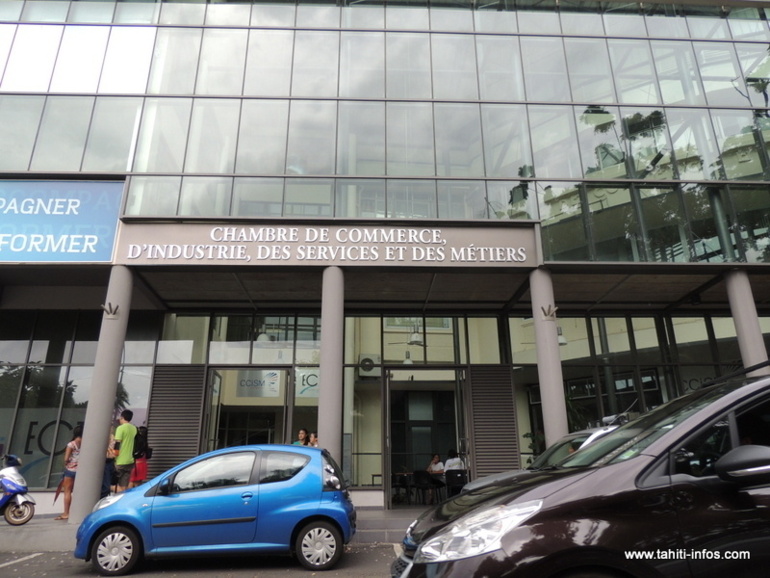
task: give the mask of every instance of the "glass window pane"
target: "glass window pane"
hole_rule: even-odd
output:
[[[314,174],[329,175],[334,173],[336,144],[337,106],[336,102],[312,101],[291,101],[286,174]]]
[[[333,216],[334,183],[332,179],[286,179],[284,216]]]
[[[667,109],[667,115],[674,148],[673,152],[676,162],[677,178],[701,180],[720,178],[718,151],[716,149],[716,140],[707,110],[693,109]]]
[[[355,6],[346,6],[342,8],[342,28],[365,29],[383,29],[385,25],[385,21],[384,2],[375,2],[374,5],[363,5],[359,3]]]
[[[385,107],[383,102],[341,102],[339,104],[339,124],[337,144],[337,174],[346,175],[371,175],[380,176],[385,174]]]
[[[698,68],[703,84],[707,101],[711,106],[745,106],[748,100],[746,96],[746,88],[733,45],[725,43],[715,43],[695,42],[693,44]]]
[[[689,38],[689,33],[683,11],[680,7],[670,4],[648,4],[644,3],[642,7],[650,36],[665,38]]]
[[[60,363],[69,361],[76,316],[75,312],[43,312],[36,326],[30,356],[30,363]]]
[[[560,3],[561,29],[566,34],[594,35],[599,36],[604,35],[604,27],[602,16],[598,10],[592,13],[590,5],[585,12],[581,12],[583,3],[581,0],[575,0],[571,2],[568,0]],[[574,7],[570,5],[574,3]]]
[[[436,174],[442,176],[483,177],[484,171],[480,115],[479,106],[475,104],[446,104],[436,103],[434,109],[437,170]]]
[[[659,343],[656,325],[655,318],[651,317],[635,317],[631,319],[634,335],[634,343],[636,350],[638,362],[645,364],[658,363],[663,362],[662,350]]]
[[[234,167],[240,110],[240,101],[235,99],[204,99],[198,98],[193,101],[193,106],[185,164],[185,172],[214,173],[231,173]]]
[[[626,40],[608,39],[611,60],[619,103],[655,104],[660,102],[651,52],[649,42],[645,40]]]
[[[313,27],[324,28],[329,27],[338,28],[340,24],[340,10],[334,4],[337,2],[320,2],[317,0],[311,3],[301,1],[297,7],[297,27]]]
[[[145,104],[145,108],[139,133],[134,170],[140,172],[182,172],[183,158],[188,131],[192,103],[191,99],[183,98],[160,99],[148,98]]]
[[[427,35],[388,33],[386,37],[386,89],[388,98],[430,98],[432,93],[431,80],[430,42]]]
[[[362,33],[356,32],[343,32],[341,39],[341,61],[339,66],[341,73],[339,92],[340,97],[358,97],[381,98],[385,96],[385,63],[384,34],[371,32]]]
[[[767,21],[757,8],[751,7],[734,7],[729,10],[727,21],[733,38],[743,40],[765,40],[770,39],[770,32],[768,29]]]
[[[621,3],[613,4],[607,6],[606,11],[603,16],[605,28],[609,36],[647,36],[646,25],[643,16],[638,14],[639,6],[634,3],[625,4]]]
[[[731,191],[732,203],[735,208],[736,216],[739,226],[740,235],[743,240],[747,262],[770,263],[770,223],[767,218],[770,213],[770,195],[767,195],[767,186],[732,186]]]
[[[437,209],[436,186],[434,181],[394,180],[389,180],[387,184],[387,209],[389,218],[436,218]]]
[[[94,103],[94,97],[74,97],[50,97],[47,101],[44,111],[36,146],[33,155],[31,166],[31,170],[45,171],[79,171],[84,151],[86,138]]]
[[[212,331],[209,354],[209,363],[249,363],[251,343],[253,332],[251,315],[227,315],[223,316],[215,315],[212,320]]]
[[[570,99],[566,61],[562,39],[558,37],[547,38],[521,37],[521,44],[522,57],[527,96],[530,101],[568,102]]]
[[[196,85],[196,93],[203,94],[239,95],[242,93],[248,33],[244,30],[228,29],[209,29],[204,29]]]
[[[533,163],[531,150],[530,146],[526,107],[522,105],[482,105],[482,132],[484,140],[485,170],[488,177],[504,177],[531,176]]]
[[[111,23],[115,9],[115,2],[107,1],[79,1],[71,3],[69,13],[67,18],[68,22],[87,23]]]
[[[386,110],[387,131],[386,135],[387,153],[387,175],[435,175],[435,160],[432,107],[429,103],[388,103]]]
[[[158,351],[157,364],[181,364],[204,363],[206,358],[206,347],[208,340],[209,317],[205,316],[191,316],[172,314],[166,314],[161,340],[158,345]]]
[[[297,31],[295,40],[292,83],[291,91],[293,96],[318,97],[337,97],[339,62],[339,33],[327,31]]]
[[[545,260],[590,260],[587,232],[583,206],[578,186],[570,183],[537,181],[536,187],[540,214],[542,221],[542,240]]]
[[[248,22],[250,18],[251,3],[208,3],[205,18],[205,24],[211,26],[238,26]]]
[[[720,188],[697,185],[691,185],[682,188],[681,192],[685,208],[685,213],[689,220],[689,229],[692,239],[691,260],[703,262],[716,262],[735,261],[737,257],[734,238],[730,233],[735,230],[731,226],[733,219],[728,220],[726,197]],[[682,233],[682,243],[686,238]]]
[[[744,79],[748,87],[748,98],[753,106],[766,108],[770,107],[770,97],[768,90],[770,83],[770,49],[764,44],[754,44],[745,43],[735,45],[744,75]]]
[[[468,2],[461,2],[447,8],[431,6],[429,13],[431,29],[445,31],[473,31],[473,15]]]
[[[124,362],[133,364],[138,363],[150,363],[154,362],[156,344],[160,336],[162,317],[159,312],[133,310],[128,321],[126,338],[124,344]]]
[[[22,96],[0,95],[0,169],[28,171],[32,152],[45,101],[45,96]]]
[[[534,192],[532,180],[523,179],[519,181],[487,181],[487,207],[490,213],[489,218],[498,219],[538,219],[537,201]]]
[[[515,101],[525,99],[521,58],[518,41],[515,37],[503,36],[476,36],[476,52],[481,100]]]
[[[118,172],[130,170],[130,160],[135,142],[142,102],[140,98],[122,97],[97,97],[83,161],[83,171],[103,171]]]
[[[114,18],[114,23],[135,24],[152,24],[158,22],[161,6],[161,2],[150,2],[144,3],[126,2],[118,1],[116,8]]]
[[[626,145],[619,122],[620,114],[616,107],[589,106],[584,109],[576,106],[575,111],[580,149],[585,177],[593,179],[604,179],[627,178],[628,173],[626,165]]]
[[[530,106],[529,111],[535,172],[539,178],[558,177],[582,177],[582,171],[574,117],[570,108],[566,108],[542,106]]]
[[[149,93],[182,94],[192,94],[194,89],[202,35],[201,29],[183,28],[159,28],[152,63],[148,91]]]
[[[294,32],[285,30],[250,30],[246,74],[244,88],[244,95],[271,96],[288,96],[290,92],[294,37]],[[260,10],[261,6],[255,5],[255,10]]]
[[[396,6],[389,2],[386,6],[386,27],[390,29],[409,30],[427,30],[429,26],[429,12],[421,6]]]
[[[295,340],[296,352],[296,363],[318,363],[320,352],[320,342],[321,336],[320,317],[315,316],[297,317]]]
[[[672,179],[673,171],[670,152],[672,148],[669,140],[667,120],[662,110],[650,109],[639,109],[621,108],[623,131],[628,142],[629,168],[637,178],[659,178]]]
[[[294,357],[294,317],[280,316],[256,317],[255,327],[259,333],[253,343],[252,364],[282,363],[293,363]]]
[[[711,114],[721,153],[721,165],[724,171],[724,176],[728,179],[749,179],[762,178],[768,169],[768,150],[762,147],[758,138],[758,129],[757,120],[752,111],[726,110],[712,110]]]
[[[432,75],[434,98],[438,98],[458,100],[473,100],[478,99],[478,87],[476,67],[475,45],[474,38],[469,35],[460,35],[443,34],[431,36],[432,62]]]
[[[32,335],[32,331],[35,320],[35,313],[24,311],[0,311],[0,359],[5,363],[27,363],[27,353]],[[8,399],[1,399],[0,407],[10,407],[3,404]],[[4,377],[0,377],[0,383],[3,383]],[[15,397],[11,406],[15,405]]]
[[[65,29],[50,88],[51,92],[95,92],[97,88],[109,32],[108,27],[78,26],[73,26]]]
[[[228,177],[183,177],[182,182],[178,214],[182,216],[225,216],[229,215],[230,204],[232,192],[232,179]]]
[[[654,60],[663,101],[667,104],[690,104],[694,105],[705,104],[703,93],[701,88],[694,56],[690,44],[682,42],[653,42],[652,47]]]
[[[357,180],[353,179],[338,179],[336,185],[335,216],[339,217],[360,218],[385,218],[386,214],[385,207],[385,181],[380,179]]]
[[[560,24],[559,15],[557,9],[558,3],[553,0],[535,0],[531,2],[525,2],[518,14],[519,27],[521,31],[536,30],[540,33],[551,34],[560,34]],[[528,6],[543,8],[526,10]]]
[[[110,36],[103,70],[98,92],[129,93],[144,93],[146,89],[155,38],[155,29],[150,27],[113,27]]]
[[[14,25],[4,24],[0,24],[0,70],[5,70],[5,68],[17,27]],[[2,14],[2,8],[0,3],[0,14]]]
[[[285,167],[289,104],[288,101],[254,100],[243,100],[235,168],[237,173],[282,174]]]
[[[491,2],[483,6],[479,3],[474,13],[475,25],[476,31],[488,33],[516,33],[518,30],[517,15],[517,11],[498,11],[498,2]]]
[[[286,26],[293,26],[295,21],[295,7],[294,2],[285,3],[265,4],[261,3],[253,3],[251,18],[251,22],[252,26],[273,26],[277,27]]]
[[[712,39],[726,39],[730,38],[730,33],[726,18],[723,17],[721,6],[685,6],[684,9],[687,14],[687,22],[691,38]]]
[[[640,254],[637,243],[640,236],[638,220],[631,202],[631,192],[627,186],[605,186],[589,184],[586,188],[586,196],[585,200],[591,213],[591,232],[595,245],[596,259],[600,261],[637,261],[644,260],[644,256]]]
[[[21,17],[21,21],[28,22],[65,22],[69,7],[68,3],[59,1],[39,0],[27,0]]]
[[[160,18],[160,24],[176,24],[194,26],[203,24],[205,16],[206,2],[186,2],[182,3],[168,2],[162,2],[162,8]]]
[[[62,26],[27,25],[18,27],[2,81],[2,91],[17,91],[46,92],[49,86],[63,30]]]
[[[691,260],[690,242],[685,227],[687,220],[684,214],[680,195],[678,191],[669,187],[640,187],[639,191],[641,214],[640,220],[642,236],[645,246],[648,260],[659,262],[686,262]]]
[[[4,2],[0,3],[0,19],[7,21],[16,21],[20,19],[21,12],[24,5],[24,0],[9,0]]]
[[[235,178],[234,182],[232,216],[253,216],[278,217],[282,215],[283,199],[283,179],[277,178]]]
[[[176,215],[179,198],[181,182],[181,177],[169,177],[155,176],[151,177],[133,176],[130,181],[125,211],[125,215],[160,216],[171,216]]]
[[[102,316],[101,312],[81,312],[78,317],[76,334],[71,362],[81,364],[93,364],[96,359],[96,351],[98,343],[102,320]]]
[[[605,39],[571,38],[564,38],[568,66],[570,84],[574,100],[596,103],[614,102],[616,98],[614,89],[607,45]]]
[[[475,219],[484,219],[488,218],[484,183],[480,181],[438,181],[437,185],[438,203],[438,218],[445,219],[458,219],[462,220]]]

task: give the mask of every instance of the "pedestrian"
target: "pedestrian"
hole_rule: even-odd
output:
[[[130,422],[133,418],[133,411],[126,409],[121,412],[119,420],[120,424],[115,431],[115,446],[113,452],[115,456],[115,467],[117,475],[117,492],[119,493],[124,491],[128,488],[132,471],[134,467],[135,460],[133,455],[134,451],[134,443],[138,429]]]
[[[298,432],[298,439],[292,443],[294,445],[300,445],[307,446],[309,443],[309,433],[307,429],[301,428]]]
[[[313,447],[319,447],[317,432],[310,432],[309,439],[309,445]]]
[[[115,474],[115,456],[114,452],[115,440],[115,428],[111,426],[110,430],[105,458],[105,462],[100,495],[100,499],[110,495],[113,484],[113,478]]]
[[[66,445],[64,460],[64,468],[60,488],[64,495],[64,512],[55,518],[55,520],[68,520],[72,497],[72,492],[77,471],[82,437],[82,426],[78,425],[73,430],[73,439]]]
[[[147,479],[148,466],[147,461],[151,456],[151,449],[148,444],[148,431],[146,426],[140,426],[134,443],[134,454],[135,464],[130,477],[130,487],[135,487],[144,483]]]

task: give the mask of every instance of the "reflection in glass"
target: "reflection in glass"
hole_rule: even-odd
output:
[[[247,63],[245,81],[243,91],[245,95],[270,96],[289,96],[290,92],[292,52],[294,41],[294,32],[289,30],[269,30],[253,29],[249,33]],[[254,7],[255,12],[265,7],[256,3]]]
[[[590,260],[587,224],[584,215],[583,203],[578,185],[568,183],[536,181],[536,189],[542,225],[542,238],[545,260]]]
[[[683,104],[698,105],[705,104],[703,93],[701,88],[694,56],[692,49],[688,43],[678,42],[653,42],[652,45],[654,61],[663,102],[667,104]]]
[[[557,37],[550,38],[522,37],[520,41],[527,96],[530,101],[561,102],[568,102],[570,98],[567,69],[563,43],[561,38]]]
[[[490,213],[489,218],[506,219],[539,219],[534,184],[530,179],[523,179],[519,181],[487,181],[487,194],[488,200],[487,207]]]
[[[334,175],[336,142],[337,106],[336,102],[331,101],[300,101],[296,100],[291,102],[286,173],[300,175],[309,174]]]
[[[625,137],[622,133],[619,110],[615,107],[607,107],[592,105],[585,108],[581,107],[575,107],[575,111],[580,149],[584,173],[587,178],[596,179],[604,179],[627,178],[628,174],[626,163],[627,159]]]
[[[340,97],[358,97],[383,98],[385,94],[385,57],[384,34],[369,32],[343,32],[341,36],[340,81],[339,93]]]
[[[333,215],[334,185],[333,179],[300,179],[286,179],[285,192],[284,216],[305,216],[316,217]]]
[[[423,175],[428,176],[435,175],[435,159],[433,125],[433,111],[430,103],[407,103],[389,102],[386,106],[387,131],[386,135],[387,151],[387,175]]]
[[[283,178],[258,178],[236,177],[234,182],[232,216],[278,217],[282,215],[283,199]]]
[[[582,169],[574,117],[571,108],[546,106],[529,106],[529,115],[531,126],[532,143],[534,163],[534,174],[540,178],[567,177],[582,177]]]
[[[88,23],[108,23],[112,22],[116,2],[110,1],[103,2],[99,1],[78,1],[70,4],[70,9],[67,18],[67,22]]]
[[[726,196],[720,188],[691,185],[682,188],[682,195],[685,207],[685,213],[689,219],[689,230],[692,237],[692,245],[693,260],[704,262],[736,261],[735,241],[733,237],[732,228],[733,219],[728,217],[728,209],[729,205],[726,201]]]
[[[202,33],[201,29],[185,28],[159,28],[152,63],[148,89],[148,93],[159,94],[192,94],[194,90],[201,43]]]
[[[124,93],[129,94],[142,93],[146,91],[155,38],[156,29],[149,27],[112,27],[106,55],[99,86],[99,93]]]
[[[744,78],[748,87],[748,98],[753,106],[766,108],[770,107],[770,48],[764,44],[751,44],[746,43],[735,45],[744,74]]]
[[[157,364],[192,364],[205,362],[209,331],[209,317],[201,315],[182,315],[171,313],[165,317],[161,339],[158,344]]]
[[[585,199],[591,213],[591,231],[595,245],[596,259],[600,261],[639,261],[644,259],[640,252],[640,229],[636,214],[631,200],[631,192],[627,186],[612,186],[588,184],[585,188]]]
[[[251,342],[253,333],[251,315],[214,315],[211,324],[211,332],[209,351],[209,363],[234,363],[245,364],[249,363]]]
[[[748,102],[746,87],[737,59],[734,45],[726,43],[706,42],[694,42],[693,44],[698,70],[702,80],[708,105],[717,106],[746,106]]]
[[[605,39],[577,38],[564,38],[565,45],[572,99],[579,102],[584,101],[596,103],[614,102],[616,100],[607,45]],[[569,19],[576,15],[572,14]]]
[[[745,248],[745,258],[747,262],[770,263],[770,221],[768,217],[770,213],[770,197],[767,193],[767,186],[731,186],[732,202],[735,208],[738,225],[738,232]]]
[[[675,188],[662,187],[639,187],[642,232],[647,254],[647,260],[661,262],[685,262],[690,261],[691,249],[689,236],[685,227],[687,221],[683,209],[681,196]]]
[[[476,53],[481,99],[491,101],[511,101],[524,100],[524,94],[523,73],[519,45],[516,37],[504,36],[480,36],[476,36]]]
[[[339,124],[337,142],[337,174],[346,175],[372,175],[381,176],[385,174],[385,104],[380,102],[359,102],[340,101],[339,106]]]
[[[440,176],[479,177],[484,176],[484,171],[480,114],[478,104],[458,104],[436,103],[434,106],[435,138],[437,169],[436,174]]]
[[[242,105],[235,169],[237,173],[283,174],[285,166],[285,156],[288,126],[288,111],[289,105],[288,101],[268,100],[243,100]]]
[[[198,66],[198,71],[195,90],[197,94],[211,94],[238,95],[242,94],[248,31],[244,30],[232,29],[215,29],[209,28],[204,30]]]
[[[629,176],[640,178],[672,178],[673,170],[670,152],[672,148],[669,139],[667,127],[667,120],[663,111],[655,109],[642,109],[622,108],[621,113],[624,133],[628,142],[630,157],[629,170],[633,172]]]
[[[2,79],[2,91],[46,92],[49,86],[64,26],[26,25],[19,26],[13,41],[13,46]]]
[[[73,26],[65,29],[50,87],[50,92],[95,92],[97,88],[109,32],[109,27],[85,26]]]
[[[240,101],[235,99],[212,99],[198,98],[193,100],[193,107],[186,153],[185,171],[189,172],[210,173],[229,173],[233,171],[240,113]]]
[[[340,36],[338,32],[324,31],[297,31],[294,46],[292,83],[291,90],[293,96],[316,97],[337,97],[339,66]]]
[[[228,177],[183,177],[179,205],[178,214],[182,216],[229,216],[232,184],[232,179]]]
[[[430,42],[427,35],[419,34],[389,33],[386,36],[386,89],[388,98],[430,98],[432,94],[431,77]],[[389,7],[388,14],[394,9]]]
[[[484,181],[438,181],[437,185],[438,201],[438,217],[444,219],[457,219],[462,220],[487,218],[487,211]],[[527,218],[525,215],[518,218]]]
[[[135,142],[141,111],[142,99],[138,97],[98,97],[95,104],[82,167],[82,171],[103,171],[120,172],[130,170],[130,160]]]
[[[434,99],[473,100],[478,99],[478,88],[474,40],[471,35],[431,35],[432,75]]]
[[[348,179],[337,179],[336,184],[335,217],[363,218],[385,218],[386,214],[385,207],[385,179],[368,179],[364,180]]]
[[[667,109],[667,115],[674,148],[673,153],[676,163],[676,176],[680,179],[703,180],[713,178],[719,178],[719,157],[716,148],[716,141],[707,111],[699,109]]]
[[[387,185],[387,209],[389,218],[436,218],[436,186],[434,181],[400,180],[388,180]]]
[[[133,176],[130,180],[125,211],[125,215],[162,216],[176,216],[181,183],[181,177],[151,176],[153,177]]]
[[[724,174],[728,179],[756,179],[768,174],[770,166],[770,160],[768,156],[768,142],[770,142],[770,123],[766,118],[755,116],[754,111],[726,110],[712,110],[711,115],[717,138],[717,143],[721,151],[721,163]]]
[[[85,142],[94,102],[94,97],[49,97],[43,115],[30,169],[43,171],[48,170],[79,171],[85,146]]]
[[[192,100],[187,98],[148,98],[145,103],[145,109],[139,134],[134,170],[138,172],[182,172],[183,157],[187,138]]]
[[[631,40],[609,39],[610,55],[618,98],[620,103],[651,104],[656,104],[660,102],[657,83],[649,41],[645,40]]]
[[[530,146],[526,110],[525,105],[499,105],[483,104],[481,108],[482,120],[482,132],[484,140],[485,170],[488,177],[516,178],[518,176],[531,176],[533,162]]]

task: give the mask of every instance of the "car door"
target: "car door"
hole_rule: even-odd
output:
[[[309,517],[317,513],[322,492],[322,481],[320,469],[320,457],[313,461],[308,455],[287,451],[266,451],[262,453],[259,480],[260,501],[259,506],[256,542],[260,543],[266,548],[291,546],[291,536],[294,528],[299,520]]]
[[[255,482],[255,466],[257,454],[252,451],[239,451],[207,457],[178,471],[170,478],[168,493],[164,495],[156,495],[153,500],[151,517],[153,542],[156,548],[176,548],[247,543],[254,540],[259,499],[258,486]]]
[[[770,484],[743,487],[718,479],[713,464],[733,447],[749,443],[760,445],[770,445],[770,400],[760,400],[734,412],[726,413],[716,418],[673,453],[672,494],[683,538],[683,550],[673,554],[687,559],[692,575],[701,578],[722,577],[726,575],[747,576],[765,575],[770,565]]]

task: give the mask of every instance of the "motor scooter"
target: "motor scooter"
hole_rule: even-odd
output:
[[[0,488],[2,492],[0,499],[0,511],[9,525],[22,525],[29,521],[34,515],[36,502],[28,493],[27,483],[17,468],[23,464],[16,455],[4,455],[5,467],[0,470]]]

